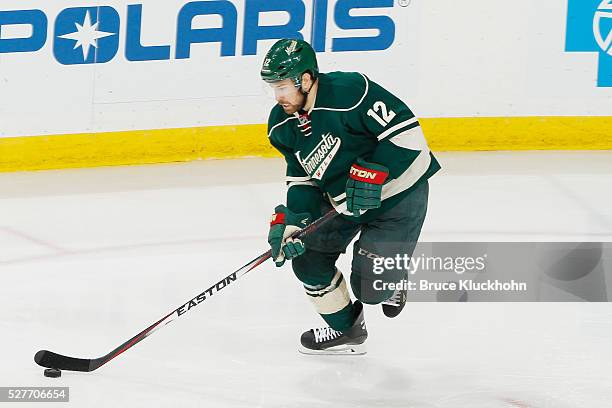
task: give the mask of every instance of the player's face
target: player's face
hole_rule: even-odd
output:
[[[288,79],[270,84],[273,91],[275,99],[280,106],[281,104],[286,114],[292,114],[298,111],[304,105],[305,97],[299,90],[291,79]]]

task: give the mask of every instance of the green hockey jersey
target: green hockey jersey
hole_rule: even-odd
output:
[[[401,100],[362,74],[347,72],[334,72],[319,75],[316,99],[310,111],[287,115],[279,104],[273,108],[268,121],[268,134],[270,142],[284,157],[287,164],[286,179],[288,187],[287,205],[293,212],[308,212],[314,217],[320,217],[321,200],[327,200],[340,212],[346,214],[346,184],[351,166],[359,157],[369,162],[381,164],[389,168],[389,178],[383,187],[381,207],[351,219],[367,222],[394,205],[418,183],[429,178],[440,169],[440,165],[429,149],[417,118]]]

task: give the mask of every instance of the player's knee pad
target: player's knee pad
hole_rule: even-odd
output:
[[[304,284],[307,295],[315,307],[316,311],[320,314],[324,315],[336,313],[347,307],[350,303],[350,297],[346,283],[340,271],[336,269],[336,273],[329,285],[310,285]]]
[[[294,273],[299,280],[306,285],[317,286],[322,285],[326,286],[332,280],[335,273],[335,259],[331,258],[325,254],[314,251],[308,250],[304,255],[297,257],[292,260],[292,268]]]

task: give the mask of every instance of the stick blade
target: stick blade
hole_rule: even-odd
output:
[[[48,368],[54,368],[62,370],[87,372],[92,371],[91,366],[91,360],[87,359],[81,359],[65,356],[46,350],[39,350],[34,357],[34,361],[40,366]]]

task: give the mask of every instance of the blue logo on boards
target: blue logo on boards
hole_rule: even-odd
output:
[[[61,11],[56,20],[55,27],[53,51],[56,59],[61,63],[67,65],[101,63],[110,61],[116,54],[119,47],[119,35],[120,19],[116,10],[111,7],[89,7],[87,8],[72,8]]]
[[[599,87],[612,87],[612,0],[568,0],[568,12],[565,50],[569,52],[597,52],[599,55],[597,85]]]
[[[53,47],[53,55],[60,64],[69,65],[107,63],[115,58],[121,45],[125,45],[125,59],[129,61],[146,61],[190,58],[192,49],[202,43],[219,43],[221,57],[241,55],[256,55],[258,41],[285,38],[304,38],[303,31],[310,31],[310,41],[316,51],[323,52],[330,48],[334,52],[386,50],[393,44],[395,39],[395,22],[382,12],[394,6],[394,0],[336,0],[334,8],[330,7],[330,0],[246,0],[242,9],[238,10],[234,2],[227,0],[190,1],[181,7],[177,17],[168,16],[167,24],[175,24],[176,32],[165,44],[145,45],[141,34],[145,15],[142,4],[131,4],[122,9],[109,6],[81,7],[66,8],[55,15],[50,15],[39,9],[0,11],[0,53],[37,52],[48,44]],[[286,13],[289,19],[278,24],[260,24],[262,13]],[[203,27],[193,20],[200,16],[220,16],[221,26]],[[370,36],[350,36],[351,31],[366,29],[378,33]],[[15,30],[6,30],[18,25],[28,27],[26,35],[14,34]],[[332,22],[338,30],[343,30],[343,35],[337,37],[328,35]],[[357,15],[360,8],[374,10],[364,15]],[[312,19],[306,18],[306,7],[312,7]],[[242,23],[242,38],[238,38],[238,23]],[[237,50],[239,41],[242,45],[242,50]],[[49,26],[53,26],[52,33],[48,33]]]

